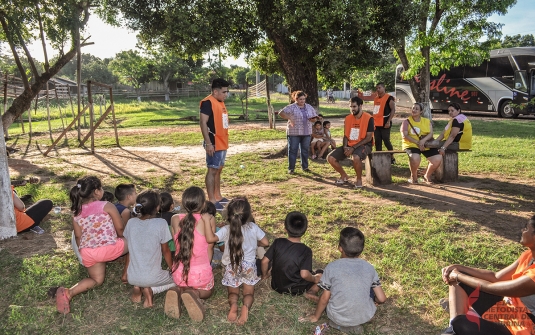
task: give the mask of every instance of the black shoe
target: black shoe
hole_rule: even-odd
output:
[[[396,164],[396,162],[395,158],[393,158],[392,157],[391,162],[392,165]]]
[[[294,170],[290,170],[289,168],[288,173],[288,174],[292,174],[291,175],[295,174]]]
[[[450,325],[448,328],[443,331],[440,335],[454,335],[456,334],[453,329],[454,328]]]
[[[312,171],[309,169],[307,168],[302,170],[307,173],[311,173]]]

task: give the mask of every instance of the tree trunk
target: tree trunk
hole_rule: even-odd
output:
[[[319,108],[319,102],[317,84],[317,67],[314,55],[305,51],[301,51],[302,53],[296,55],[295,48],[286,44],[284,39],[274,34],[269,34],[270,39],[274,42],[275,51],[280,55],[279,59],[280,65],[283,70],[291,92],[299,90],[303,91],[307,94],[307,98],[306,102],[313,106],[318,110]]]
[[[423,103],[425,109],[423,115],[425,117],[431,119],[431,113],[429,104],[430,82],[430,70],[429,63],[430,51],[429,47],[425,47],[421,49],[422,54],[426,60],[424,67],[420,69],[418,77],[409,78],[408,80],[414,99],[418,102]],[[410,65],[406,54],[404,45],[403,45],[395,49],[400,59],[404,69],[409,69]]]
[[[170,73],[167,73],[164,78],[165,97],[165,101],[168,102],[170,101],[170,95],[168,79],[169,79]]]
[[[14,99],[12,104],[8,110],[2,115],[3,132],[5,133],[11,124],[25,112],[30,109],[31,103],[33,100],[41,90],[48,80],[58,73],[64,65],[65,66],[76,54],[76,49],[73,48],[67,53],[62,56],[49,70],[42,73],[39,77],[35,78],[35,82],[30,87],[25,89],[18,97]]]
[[[7,156],[4,134],[1,119],[0,121],[0,240],[7,238],[13,237],[17,235],[14,208],[12,196]]]

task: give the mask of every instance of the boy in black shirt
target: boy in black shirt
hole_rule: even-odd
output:
[[[320,289],[317,285],[321,277],[321,274],[313,274],[312,269],[312,252],[310,248],[301,243],[301,237],[307,231],[308,223],[306,216],[299,212],[291,212],[287,214],[285,221],[285,228],[289,238],[280,238],[276,239],[266,253],[261,262],[262,274],[262,279],[266,278],[271,274],[272,278],[271,283],[271,287],[280,294],[289,293],[295,295],[304,294],[305,297],[316,302],[318,301],[317,293]]]

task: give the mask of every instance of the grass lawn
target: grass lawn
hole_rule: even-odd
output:
[[[246,195],[251,202],[255,219],[271,240],[284,235],[283,221],[287,211],[300,210],[309,218],[309,228],[302,241],[313,249],[314,266],[320,268],[338,257],[337,247],[339,231],[348,225],[358,227],[366,235],[366,245],[362,256],[376,267],[388,298],[388,302],[379,307],[375,318],[365,328],[365,334],[436,334],[447,324],[448,316],[438,305],[438,300],[447,295],[447,287],[440,281],[440,269],[448,264],[457,263],[497,270],[513,262],[523,250],[518,243],[519,229],[533,212],[533,193],[535,189],[535,173],[532,165],[535,160],[533,125],[530,121],[508,120],[484,121],[477,120],[473,122],[474,134],[473,152],[460,154],[460,182],[451,184],[430,186],[407,186],[408,160],[401,154],[393,171],[393,185],[379,188],[369,187],[361,191],[332,185],[336,174],[327,163],[311,162],[312,175],[299,172],[293,177],[286,174],[286,157],[265,159],[261,152],[252,149],[230,155],[224,170],[222,190],[230,196]],[[86,276],[86,270],[78,263],[69,246],[71,220],[67,190],[84,174],[97,174],[110,191],[121,182],[135,182],[139,189],[154,188],[171,192],[177,201],[184,189],[192,185],[204,187],[204,160],[196,155],[192,146],[190,154],[144,152],[134,149],[112,148],[113,134],[108,126],[96,135],[97,155],[88,155],[75,150],[62,149],[59,154],[44,158],[37,149],[50,143],[49,135],[33,137],[31,143],[26,135],[16,136],[20,126],[12,125],[10,143],[24,149],[10,160],[10,172],[13,178],[30,174],[42,176],[43,183],[18,188],[19,194],[32,194],[35,200],[49,198],[64,209],[60,215],[54,215],[42,225],[47,234],[0,242],[0,276],[4,291],[0,298],[0,333],[15,334],[312,334],[314,324],[297,322],[298,318],[313,311],[315,306],[302,297],[282,296],[270,290],[268,281],[261,282],[256,287],[254,304],[247,324],[240,328],[225,321],[228,310],[226,291],[220,284],[221,272],[216,270],[216,291],[207,302],[207,318],[201,325],[192,323],[185,312],[178,322],[163,315],[163,294],[155,297],[155,307],[147,310],[129,301],[130,286],[120,283],[123,264],[119,261],[108,263],[106,281],[102,286],[74,298],[71,305],[72,313],[65,317],[56,313],[54,302],[47,297],[48,287],[73,284]],[[116,109],[120,124],[122,146],[172,146],[188,152],[188,145],[198,145],[201,140],[197,125],[189,121],[166,121],[147,128],[158,117],[168,119],[196,115],[198,98],[166,104],[146,102],[117,104]],[[237,122],[231,132],[231,146],[241,144],[283,143],[286,135],[282,129],[271,130]],[[321,110],[327,117],[346,113],[348,108],[340,105]],[[46,119],[34,123],[34,131],[49,131]],[[392,139],[395,148],[400,148],[399,126],[393,128]],[[76,141],[70,137],[61,147],[76,148]],[[340,138],[343,130],[332,127],[333,137]],[[276,101],[276,109],[285,105],[282,97]],[[436,121],[435,128],[443,129],[445,121]],[[259,102],[256,109],[266,108]]]

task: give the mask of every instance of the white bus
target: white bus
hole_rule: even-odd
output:
[[[484,62],[478,66],[460,66],[441,71],[437,76],[431,76],[430,87],[430,109],[435,110],[446,110],[451,102],[457,102],[462,106],[463,110],[497,112],[499,116],[506,118],[513,118],[521,114],[535,114],[535,108],[533,104],[527,104],[535,97],[535,47],[512,48],[492,50],[490,54],[490,60]],[[399,64],[396,70],[396,96],[397,106],[411,107],[415,103],[408,81],[401,78],[403,67]]]

